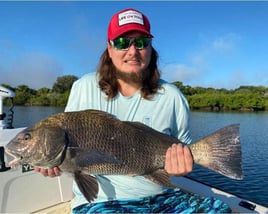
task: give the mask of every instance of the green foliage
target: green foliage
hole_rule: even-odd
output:
[[[177,81],[177,82],[172,83],[181,90],[188,100],[191,109],[194,110],[223,111],[268,111],[268,88],[263,86],[241,86],[235,90],[219,89],[199,87],[184,86],[182,82]],[[16,94],[14,101],[14,105],[29,105],[52,106],[65,106],[67,102],[73,82],[79,79],[75,76],[67,75],[66,76],[58,77],[52,89],[46,88],[41,88],[37,90],[32,89],[25,85],[20,85],[14,88],[6,84],[1,84],[5,87],[14,90]],[[6,105],[12,103],[9,99],[4,99]]]
[[[19,85],[19,86],[15,88],[16,97],[15,98],[15,105],[31,105],[33,100],[31,99],[35,97],[37,93],[37,91],[33,89],[32,89],[25,85]]]
[[[0,85],[8,89],[15,91],[15,90],[16,89],[11,86],[7,84],[2,84]]]
[[[46,87],[35,90],[30,88],[26,85],[20,85],[15,88],[13,88],[10,86],[6,84],[1,85],[5,87],[11,89],[15,91],[16,95],[14,99],[14,105],[23,105],[46,106],[65,106],[67,102],[69,95],[73,82],[79,79],[75,76],[68,75],[66,76],[58,77],[56,82],[54,83],[53,88],[53,89],[46,88]],[[11,103],[10,99],[5,99],[4,102],[5,105],[11,105]]]
[[[58,77],[56,81],[53,86],[52,91],[58,93],[65,93],[66,91],[70,91],[73,83],[75,81],[78,79],[76,76],[70,75],[65,75],[67,76]]]
[[[251,86],[242,86],[237,89],[233,90],[221,89],[203,88],[197,87],[199,88],[191,89],[189,93],[184,93],[188,100],[191,109],[201,110],[224,111],[228,111],[232,110],[239,111],[261,111],[268,110],[268,95],[267,97],[268,88],[261,86],[257,87]],[[189,92],[190,89],[184,90],[183,86],[180,86],[182,91]],[[188,86],[185,87],[188,88]]]

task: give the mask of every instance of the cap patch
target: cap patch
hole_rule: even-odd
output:
[[[123,12],[118,15],[118,22],[119,26],[120,26],[131,23],[135,23],[139,24],[144,25],[143,16],[142,14],[136,11],[130,10]]]

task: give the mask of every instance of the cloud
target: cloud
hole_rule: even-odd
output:
[[[58,61],[52,57],[46,54],[42,53],[28,53],[18,57],[10,61],[6,67],[1,67],[0,71],[1,79],[0,84],[4,83],[15,87],[19,85],[26,85],[31,88],[38,89],[45,87],[51,88],[55,82],[57,77],[60,77],[62,69]]]
[[[191,54],[190,57],[191,57],[190,61],[194,63],[211,64],[215,59],[220,61],[224,59],[228,59],[232,58],[235,53],[236,53],[240,39],[241,39],[240,36],[234,33],[230,32],[216,37],[211,38],[207,36],[202,35],[200,39],[199,44]]]
[[[245,86],[249,85],[262,86],[267,86],[268,84],[268,78],[266,78],[267,74],[267,68],[266,70],[255,72],[246,72],[243,70],[237,70],[232,72],[231,75],[232,76],[231,79],[230,84],[235,86],[238,87],[243,85]]]
[[[267,86],[268,84],[268,79],[264,77],[266,77],[267,69],[266,71],[254,72],[248,72],[242,69],[236,69],[227,73],[224,78],[220,76],[214,78],[201,86],[205,87],[222,88],[231,89],[235,89],[240,87],[241,86]]]
[[[222,88],[233,88],[237,86],[245,76],[243,72],[237,72],[231,73],[235,68],[230,69],[230,62],[234,61],[234,56],[236,51],[238,42],[241,38],[239,36],[233,33],[228,33],[212,38],[206,37],[202,37],[197,48],[188,55],[185,63],[174,63],[165,65],[162,69],[163,78],[171,82],[177,81],[181,81],[184,85],[197,86],[207,87]]]
[[[236,34],[232,33],[228,33],[226,34],[221,36],[214,39],[209,46],[210,46],[211,50],[212,51],[218,53],[229,53],[229,52],[234,50],[238,41],[239,41],[239,36]]]
[[[162,71],[163,79],[168,80],[166,81],[172,82],[179,81],[184,83],[185,84],[193,84],[197,78],[198,80],[202,75],[202,71],[197,69],[194,67],[187,66],[182,64],[168,64],[161,69]]]

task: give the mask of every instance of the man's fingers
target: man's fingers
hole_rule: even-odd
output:
[[[34,167],[34,169],[35,171],[40,173],[44,176],[47,177],[45,176],[53,177],[58,176],[60,175],[60,171],[58,167],[55,167],[51,169],[47,169],[36,167]]]
[[[187,174],[192,171],[193,165],[193,161],[191,152],[189,148],[190,147],[184,146],[181,144],[174,144],[167,150],[166,154],[165,165],[165,169],[167,172],[168,173],[172,175],[183,175]]]
[[[186,172],[188,173],[192,171],[193,169],[193,165],[194,163],[191,151],[188,146],[184,146],[184,154],[185,160]]]

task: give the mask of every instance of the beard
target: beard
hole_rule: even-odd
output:
[[[140,71],[141,72],[134,72],[128,73],[117,70],[116,71],[116,78],[122,80],[127,83],[142,84],[144,76],[144,72]]]

